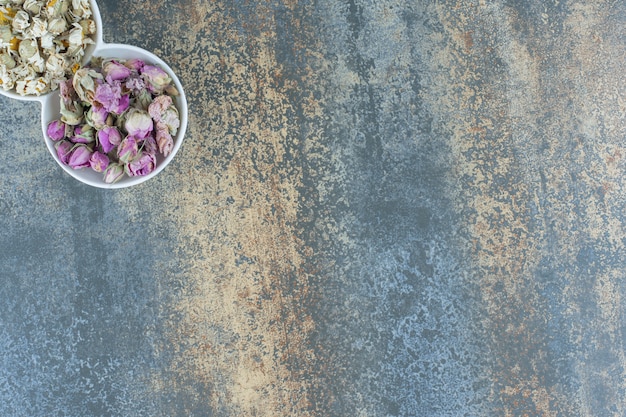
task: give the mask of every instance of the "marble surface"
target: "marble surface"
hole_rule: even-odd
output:
[[[170,0],[151,2],[100,0],[105,41],[141,46],[163,58],[179,75],[190,105],[186,140],[172,163],[154,179],[130,189],[104,190],[87,187],[65,174],[48,153],[41,136],[38,104],[0,99],[0,416],[626,416],[625,300],[626,118],[626,3],[614,0],[474,0],[470,1],[348,0]]]

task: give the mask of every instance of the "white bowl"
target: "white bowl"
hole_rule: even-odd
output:
[[[92,36],[96,44],[90,44],[86,46],[83,58],[81,61],[85,65],[90,60],[93,53],[97,46],[103,43],[102,30],[102,21],[99,9],[95,0],[89,0],[92,13],[92,19],[94,20],[96,27],[96,33]],[[38,101],[42,102],[45,98],[54,92],[50,92],[40,95],[41,96],[31,95],[23,96],[11,90],[7,91],[0,88],[0,94],[12,98],[24,101]]]
[[[172,150],[166,158],[158,154],[156,167],[149,175],[130,177],[125,175],[118,181],[112,184],[104,183],[104,174],[96,172],[89,168],[74,169],[62,163],[59,159],[56,151],[55,144],[47,135],[47,127],[50,122],[60,118],[60,98],[58,90],[48,95],[42,102],[42,112],[41,121],[44,138],[49,151],[57,162],[66,172],[79,181],[92,186],[102,188],[122,188],[139,184],[155,176],[165,168],[173,158],[181,146],[186,130],[188,117],[186,97],[182,86],[177,76],[165,62],[155,55],[141,48],[123,44],[109,44],[102,42],[93,51],[92,57],[127,59],[134,58],[140,59],[149,64],[157,65],[168,73],[180,95],[172,97],[179,112],[180,120],[180,126],[174,138],[174,145]]]
[[[188,115],[187,103],[184,91],[179,79],[170,67],[165,62],[155,55],[141,48],[123,44],[108,44],[103,41],[102,34],[102,19],[96,1],[90,0],[93,18],[96,24],[95,44],[87,46],[82,62],[84,66],[94,57],[126,59],[135,58],[140,59],[149,64],[157,65],[167,72],[172,79],[179,93],[177,97],[172,97],[179,112],[180,120],[180,126],[175,136],[173,149],[167,157],[158,154],[156,167],[149,175],[130,177],[125,175],[118,181],[112,184],[104,183],[104,174],[96,172],[89,168],[74,169],[62,163],[58,158],[55,146],[55,142],[47,137],[47,127],[50,122],[60,118],[60,98],[58,89],[39,96],[22,96],[14,92],[0,90],[0,94],[22,101],[39,101],[42,106],[41,122],[44,139],[48,149],[55,160],[69,175],[84,183],[95,187],[111,189],[128,187],[139,184],[153,177],[163,170],[167,164],[171,161],[181,146],[186,131]]]

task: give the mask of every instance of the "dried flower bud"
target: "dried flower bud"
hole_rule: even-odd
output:
[[[172,80],[168,73],[159,67],[152,65],[144,65],[141,71],[141,76],[145,81],[150,91],[156,94],[161,94],[165,89],[172,81]]]
[[[87,68],[80,68],[75,72],[72,82],[75,91],[78,96],[83,102],[90,103],[92,102],[97,87],[96,80],[102,80],[103,78],[101,74],[94,70]]]
[[[123,80],[129,77],[131,73],[130,69],[115,60],[107,60],[102,63],[102,70],[105,77],[108,83],[112,83],[112,81],[118,81]]]
[[[27,12],[23,10],[19,10],[13,18],[12,25],[13,30],[18,33],[22,33],[25,30],[30,26],[30,16]]]
[[[57,155],[61,163],[68,165],[72,149],[74,145],[70,142],[66,140],[62,140],[56,144],[56,149]]]
[[[47,134],[50,139],[54,141],[58,141],[65,138],[66,126],[61,120],[54,120],[48,124],[47,129]]]
[[[83,107],[81,103],[77,101],[71,101],[67,103],[62,101],[60,110],[61,116],[61,120],[65,123],[72,126],[77,125],[83,122],[84,118]]]
[[[83,30],[83,34],[84,33],[88,35],[92,35],[95,34],[97,29],[95,20],[90,19],[84,19],[79,22]]]
[[[73,136],[69,139],[75,143],[81,143],[85,144],[95,142],[95,130],[88,124],[83,124],[75,127]]]
[[[158,122],[156,133],[156,142],[158,146],[159,152],[165,156],[169,155],[173,149],[174,142],[172,137],[169,132],[168,128],[164,125]]]
[[[129,176],[144,176],[149,174],[155,169],[156,165],[156,159],[154,155],[146,152],[142,152],[138,157],[134,159],[130,162],[125,165],[125,173]]]
[[[41,11],[42,6],[42,2],[38,0],[25,0],[22,6],[22,7],[32,15],[38,15]]]
[[[125,164],[128,163],[136,157],[138,153],[139,148],[137,139],[131,136],[128,136],[122,140],[118,147],[117,152],[119,161]]]
[[[71,168],[76,169],[84,168],[90,166],[90,162],[91,156],[93,152],[89,147],[83,144],[75,145],[69,157],[68,164]]]
[[[1,53],[0,54],[0,65],[4,65],[3,66],[8,69],[12,69],[15,68],[16,64],[15,60],[13,58],[9,53],[3,53],[5,52]]]
[[[141,139],[147,137],[149,133],[153,131],[154,126],[153,121],[148,112],[134,108],[130,108],[127,114],[124,126],[128,135]]]
[[[116,182],[122,178],[124,174],[124,169],[123,165],[116,163],[110,163],[105,171],[104,178],[104,183],[111,184]]]
[[[122,138],[120,132],[116,127],[110,126],[106,126],[98,132],[97,136],[100,144],[104,152],[108,153],[121,143]]]
[[[97,129],[103,129],[107,124],[109,118],[109,114],[98,102],[94,102],[90,108],[85,116],[86,122],[92,126]]]
[[[61,16],[57,17],[55,17],[51,19],[48,23],[48,31],[54,35],[58,35],[64,32],[68,29],[68,24],[65,18]]]
[[[109,158],[106,154],[96,151],[91,155],[89,163],[91,168],[95,171],[100,173],[106,170],[110,162]]]
[[[33,39],[25,39],[20,42],[18,49],[19,56],[24,60],[27,61],[37,54],[38,56],[39,52],[37,42],[37,41]]]
[[[175,135],[180,125],[180,119],[178,111],[174,105],[171,97],[166,95],[162,95],[154,98],[148,109],[150,115],[157,124],[161,124],[167,127],[171,135]]]
[[[117,115],[121,114],[128,109],[130,102],[130,96],[127,94],[122,94],[121,82],[117,81],[113,81],[109,82],[102,82],[97,85],[94,96],[94,100],[99,103],[108,111]]]

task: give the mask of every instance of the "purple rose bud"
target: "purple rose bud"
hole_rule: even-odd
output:
[[[74,129],[74,133],[70,140],[75,143],[92,143],[95,139],[95,130],[91,126],[87,124],[83,124],[75,127]]]
[[[74,169],[78,169],[90,166],[90,159],[93,152],[90,148],[83,144],[79,144],[74,147],[69,158],[68,165]]]
[[[62,164],[68,165],[72,149],[74,145],[67,140],[62,140],[56,144],[56,152],[58,157]]]
[[[127,175],[132,176],[144,176],[149,174],[155,169],[156,165],[156,157],[152,154],[146,152],[142,152],[138,157],[134,159],[125,166],[125,171]]]
[[[65,136],[66,125],[60,120],[54,120],[48,124],[47,129],[47,134],[50,139],[54,141],[58,141],[64,138]]]
[[[123,94],[120,98],[117,103],[112,109],[112,111],[116,114],[121,114],[129,108],[130,102],[130,95],[128,94]]]
[[[127,137],[123,139],[119,145],[117,150],[118,156],[119,161],[123,163],[128,163],[137,156],[138,152],[138,140],[131,136],[127,136]]]
[[[137,76],[133,76],[126,80],[125,85],[126,89],[131,90],[137,93],[145,89],[145,84],[142,78],[141,78]]]
[[[129,105],[129,96],[126,94],[122,94],[121,82],[117,81],[113,81],[110,83],[106,82],[98,83],[96,89],[95,88],[94,100],[102,105],[102,107],[108,111],[119,115],[127,109]]]
[[[141,74],[147,85],[150,90],[154,93],[162,93],[167,86],[172,82],[172,80],[168,73],[159,67],[152,65],[144,65],[143,69],[141,70]]]
[[[97,172],[104,172],[107,168],[109,164],[109,159],[107,155],[103,153],[97,151],[92,154],[90,158],[89,163],[92,169]]]
[[[158,151],[157,143],[156,142],[155,138],[152,134],[143,140],[143,148],[145,152],[155,155]]]
[[[86,122],[92,126],[97,129],[101,129],[107,124],[107,120],[109,116],[109,112],[99,103],[94,101],[92,106],[89,110],[86,115]]]
[[[105,79],[109,82],[116,80],[123,80],[129,77],[132,71],[129,68],[115,60],[110,60],[102,63],[102,70],[105,76]]]
[[[119,131],[116,127],[112,126],[105,126],[98,132],[97,137],[102,149],[105,153],[109,153],[115,146],[119,145],[122,139]]]
[[[172,136],[171,136],[167,127],[161,124],[157,124],[156,140],[158,147],[160,153],[166,157],[170,154],[173,149],[174,144]]]
[[[114,163],[110,163],[104,173],[104,179],[105,183],[110,184],[114,183],[123,177],[124,173],[124,167],[120,164]]]
[[[127,114],[124,126],[129,135],[137,138],[142,139],[148,136],[152,132],[154,127],[152,118],[150,116],[147,111],[142,110],[134,108],[131,108]]]
[[[139,72],[141,71],[145,64],[143,60],[135,58],[132,58],[125,61],[124,64],[126,67],[132,70]]]

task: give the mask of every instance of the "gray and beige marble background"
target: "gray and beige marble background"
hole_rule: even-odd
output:
[[[48,153],[39,127],[40,104],[0,99],[0,415],[5,416],[626,416],[625,322],[626,306],[626,185],[626,3],[618,0],[300,0],[169,0],[157,2],[100,0],[105,41],[133,44],[158,54],[178,73],[191,106],[187,137],[173,163],[154,179],[132,189],[102,190],[85,186],[63,173]]]

